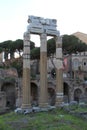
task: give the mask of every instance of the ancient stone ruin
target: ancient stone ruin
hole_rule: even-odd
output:
[[[14,109],[15,107],[17,95],[17,86],[16,82],[17,84],[18,75],[16,69],[10,68],[8,69],[0,69],[0,110],[4,110],[3,111],[7,109],[11,109],[9,108]]]
[[[23,61],[23,81],[22,104],[21,108],[24,110],[31,108],[31,86],[30,69],[30,35],[32,34],[36,34],[40,36],[40,85],[39,96],[38,103],[40,108],[43,108],[48,107],[48,90],[47,73],[47,36],[53,36],[51,37],[55,38],[56,44],[56,65],[55,63],[56,69],[56,101],[55,106],[56,106],[62,103],[63,99],[63,84],[62,67],[62,40],[60,36],[59,31],[57,29],[57,23],[56,19],[45,19],[42,17],[33,16],[29,16],[28,18],[28,22],[29,24],[27,28],[27,30],[24,34],[24,44]]]

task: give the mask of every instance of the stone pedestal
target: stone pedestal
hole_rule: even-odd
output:
[[[62,103],[63,101],[63,69],[62,71],[63,66],[62,59],[62,41],[61,37],[56,37],[56,106]]]
[[[30,104],[31,101],[30,96],[31,95],[30,88],[30,37],[29,33],[25,33],[24,36],[24,47],[23,62],[23,88],[22,92],[23,90],[22,97],[22,109],[26,109],[30,108],[31,105]]]
[[[47,107],[48,101],[48,94],[47,89],[48,91],[47,86],[47,41],[46,34],[41,34],[40,38],[41,42],[40,55],[40,90],[39,105],[41,107]]]

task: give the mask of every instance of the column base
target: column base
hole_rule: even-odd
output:
[[[22,104],[21,108],[23,109],[27,109],[31,108],[31,104]]]
[[[63,93],[57,93],[56,96],[56,101],[55,105],[58,106],[62,104],[63,100]]]
[[[16,108],[15,113],[27,114],[32,112],[32,109],[30,104],[21,104],[23,105],[19,108]]]
[[[57,99],[55,106],[58,106],[62,104],[63,100],[63,98],[58,98],[60,99]]]
[[[47,108],[48,107],[48,103],[39,103],[39,107],[42,108]]]

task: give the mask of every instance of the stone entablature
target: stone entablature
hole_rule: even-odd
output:
[[[58,32],[56,26],[57,28],[57,23],[56,19],[45,19],[42,17],[32,16],[32,15],[28,17],[28,21],[29,25],[28,24],[27,30],[31,33],[37,34],[46,33],[47,35],[58,36],[59,34],[59,30]]]

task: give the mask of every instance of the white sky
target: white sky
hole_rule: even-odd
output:
[[[52,18],[57,19],[57,28],[60,32],[61,35],[66,34],[71,34],[78,31],[85,33],[87,33],[87,2],[86,2],[87,0],[0,0],[0,42],[4,41],[9,40],[23,39],[23,34],[26,30],[27,24],[28,15],[33,15],[42,17],[47,18]],[[35,37],[32,37],[31,40],[35,42]],[[35,44],[39,45],[38,44],[38,43]]]

